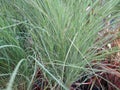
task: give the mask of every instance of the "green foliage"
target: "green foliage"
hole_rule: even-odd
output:
[[[0,70],[1,75],[6,73],[8,74],[13,72],[14,76],[9,79],[13,78],[18,86],[18,78],[19,74],[23,75],[24,77],[21,76],[20,79],[26,82],[27,81],[26,88],[30,88],[31,83],[28,82],[33,80],[35,68],[35,63],[38,67],[42,68],[45,75],[49,79],[50,84],[54,83],[60,85],[60,90],[67,89],[70,85],[77,77],[81,72],[86,70],[85,65],[94,60],[101,60],[105,58],[105,55],[109,52],[105,51],[101,52],[99,56],[96,55],[97,49],[102,47],[104,42],[109,39],[104,38],[101,40],[95,41],[98,37],[98,32],[102,30],[104,25],[103,19],[108,17],[111,13],[112,16],[107,19],[111,20],[114,18],[119,18],[120,14],[118,9],[116,9],[116,5],[118,4],[119,0],[110,0],[102,5],[99,0],[91,1],[93,0],[15,0],[2,0],[0,5],[1,9],[0,18],[0,47],[4,47],[0,49]],[[17,71],[14,70],[15,66],[23,59],[25,60]],[[23,79],[25,77],[29,79],[25,81]],[[87,11],[87,9],[90,5],[90,7]],[[4,75],[0,78],[5,77]],[[2,84],[4,81],[2,79]],[[8,88],[9,86],[11,84],[8,84]],[[17,73],[18,70],[18,75]],[[15,78],[16,75],[16,80]]]

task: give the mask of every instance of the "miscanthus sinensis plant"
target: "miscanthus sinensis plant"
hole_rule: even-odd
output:
[[[104,60],[105,56],[111,53],[110,51],[104,50],[99,53],[99,56],[96,52],[110,41],[109,37],[100,39],[102,40],[97,40],[99,35],[98,34],[101,30],[105,29],[115,24],[120,16],[119,10],[118,6],[119,0],[10,0],[1,0],[0,7],[0,76],[1,80],[0,81],[0,85],[1,89],[11,90],[15,89],[16,90],[20,88],[20,90],[30,90],[35,79],[34,79],[38,68],[40,68],[47,79],[49,87],[54,90],[68,90],[72,82],[78,77],[80,73],[84,71],[89,71],[85,66],[87,63],[90,67],[90,62],[93,60]],[[105,26],[104,18],[107,22],[115,19],[114,23],[106,27]],[[95,72],[94,70],[91,71]]]

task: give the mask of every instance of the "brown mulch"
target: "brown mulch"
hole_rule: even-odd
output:
[[[116,62],[112,61],[111,62],[108,60],[103,60],[105,61],[101,61],[100,63],[93,62],[92,69],[96,69],[100,71],[91,74],[87,73],[85,73],[79,77],[81,77],[81,78],[74,82],[73,83],[70,88],[70,90],[120,90],[120,69],[119,65],[120,67],[120,62]]]
[[[47,78],[45,78],[45,76],[43,74],[42,70],[39,68],[38,68],[36,73],[34,81],[32,86],[32,90],[50,90]]]

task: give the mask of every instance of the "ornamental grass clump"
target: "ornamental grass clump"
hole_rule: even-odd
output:
[[[120,13],[118,8],[119,0],[107,0],[103,2],[100,0],[1,0],[0,7],[0,66],[0,88],[10,90],[22,90],[41,89],[43,90],[48,88],[54,90],[69,90],[70,86],[77,78],[81,73],[86,72],[93,73],[93,78],[96,71],[99,71],[99,68],[95,71],[92,67],[91,62],[95,60],[96,61],[101,62],[101,60],[105,60],[106,56],[119,51],[115,47],[114,49],[108,48],[110,49],[102,49],[108,45],[113,40],[115,39],[114,35],[108,35],[102,36],[101,32],[110,28],[114,28],[114,25],[119,22]],[[113,22],[111,25],[111,20]],[[88,68],[85,66],[88,65]],[[105,22],[110,22],[110,23]]]

